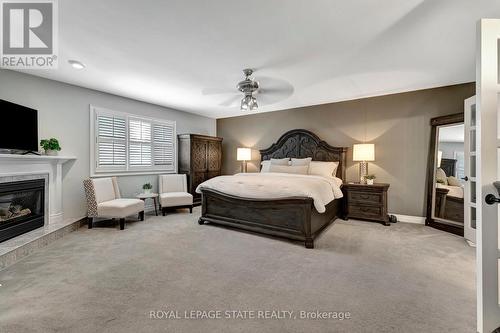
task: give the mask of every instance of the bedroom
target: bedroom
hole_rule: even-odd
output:
[[[56,331],[105,332],[168,331],[193,332],[201,331],[424,332],[491,332],[499,326],[498,299],[498,234],[495,187],[497,161],[494,135],[497,116],[498,70],[498,22],[500,7],[496,2],[439,1],[333,3],[321,1],[259,2],[222,1],[208,4],[194,1],[149,2],[149,6],[133,1],[45,1],[51,10],[38,6],[27,19],[26,42],[12,24],[29,5],[2,0],[4,43],[0,73],[0,102],[4,128],[0,136],[0,329],[7,332]],[[19,45],[49,45],[58,67],[45,62],[27,69]],[[455,114],[462,114],[463,151],[446,149],[446,128],[459,124],[449,120]],[[446,181],[463,185],[462,204],[442,191],[442,171],[448,159],[457,159],[455,171],[445,173]],[[51,40],[37,29],[46,29],[51,21]],[[464,213],[462,223],[453,220],[456,211]],[[36,27],[36,19],[52,17]],[[475,137],[475,150],[466,144]]]

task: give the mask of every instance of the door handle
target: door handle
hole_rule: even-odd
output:
[[[469,180],[468,176],[463,177],[461,179],[465,181],[468,181]]]
[[[492,205],[495,203],[500,203],[500,198],[498,198],[493,194],[488,194],[485,198],[485,202],[490,205]],[[500,196],[500,181],[494,181],[493,184]]]
[[[489,205],[493,205],[495,203],[500,203],[500,198],[494,197],[496,196],[492,194],[488,194],[485,198],[485,202]]]

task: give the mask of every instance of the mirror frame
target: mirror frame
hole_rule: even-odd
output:
[[[435,165],[436,151],[438,139],[437,137],[438,133],[438,126],[458,124],[459,123],[464,123],[464,112],[460,113],[452,114],[433,118],[430,120],[431,130],[430,144],[429,151],[427,171],[427,201],[427,211],[425,225],[428,226],[462,236],[464,235],[464,227],[452,223],[448,223],[443,220],[437,220],[432,217],[432,207],[434,195],[433,195],[435,171]]]

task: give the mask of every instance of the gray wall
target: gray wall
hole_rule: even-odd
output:
[[[228,175],[240,171],[240,164],[236,160],[236,147],[251,147],[255,150],[266,148],[278,139],[280,135],[289,130],[299,128],[310,130],[332,145],[348,147],[347,181],[357,181],[358,167],[352,160],[352,144],[366,140],[376,145],[376,162],[369,162],[369,172],[377,175],[377,182],[390,182],[389,197],[389,211],[393,213],[417,216],[425,216],[425,203],[426,173],[430,134],[429,120],[433,117],[455,113],[463,111],[463,100],[475,94],[474,83],[465,84],[384,96],[260,114],[221,119],[217,120],[217,135],[224,138],[223,145],[223,172]],[[258,170],[260,156],[256,150],[254,159],[248,166],[249,172]]]
[[[39,138],[54,137],[59,139],[62,147],[61,155],[75,155],[78,159],[73,163],[64,164],[63,194],[64,200],[63,204],[65,217],[80,217],[85,215],[85,204],[82,180],[90,175],[89,118],[89,104],[125,112],[177,121],[177,133],[197,133],[211,135],[215,135],[216,124],[214,119],[204,117],[137,101],[117,96],[12,71],[0,70],[0,98],[39,110]],[[142,183],[151,182],[157,188],[157,176],[125,176],[118,179],[122,195],[131,196],[141,192]],[[21,126],[14,124],[10,126]]]

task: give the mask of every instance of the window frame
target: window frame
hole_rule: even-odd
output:
[[[175,121],[149,117],[136,114],[112,110],[90,104],[90,173],[91,177],[121,176],[136,175],[165,174],[174,174],[178,172],[178,168],[177,157],[178,155],[176,123]],[[105,115],[125,118],[125,167],[117,167],[113,166],[107,167],[98,167],[98,144],[99,136],[97,130],[97,115]],[[149,166],[130,166],[129,149],[130,142],[129,123],[131,119],[146,121],[151,123],[151,162],[153,165]],[[173,129],[173,169],[166,166],[154,166],[154,149],[155,144],[153,140],[153,129],[155,124],[171,126]]]

